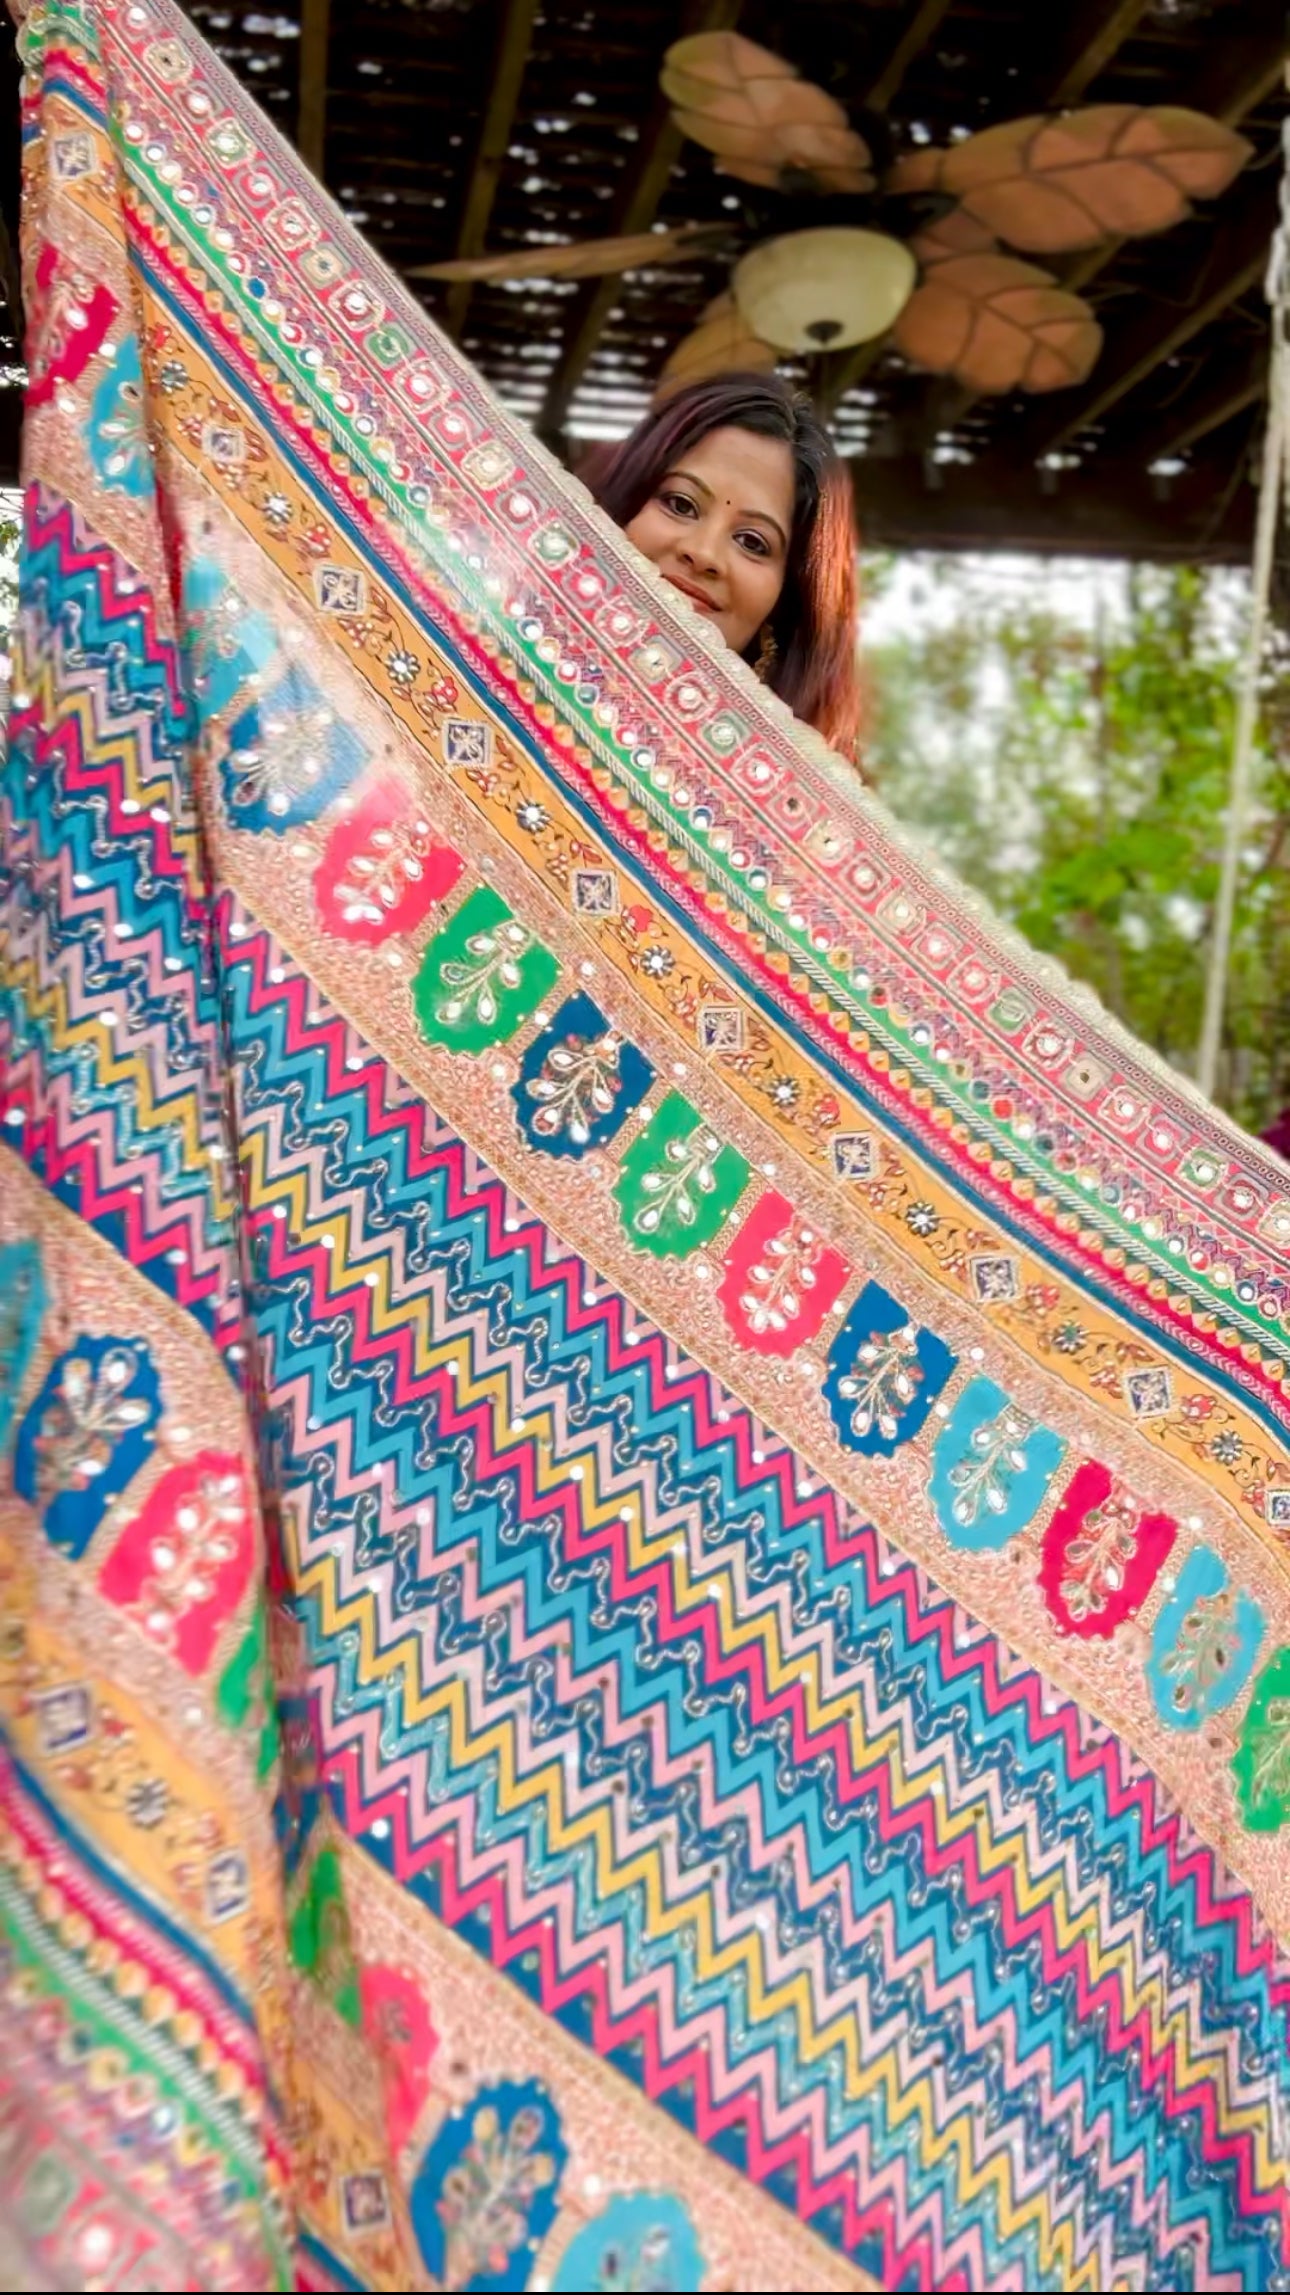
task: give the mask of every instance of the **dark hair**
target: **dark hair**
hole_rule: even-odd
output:
[[[844,754],[855,758],[860,729],[861,693],[857,654],[857,539],[849,477],[825,429],[807,401],[774,375],[736,373],[689,385],[655,407],[624,442],[583,470],[586,481],[603,510],[622,528],[636,517],[668,470],[712,430],[730,426],[786,443],[793,453],[795,500],[784,586],[770,621],[778,652],[768,682],[790,709]]]

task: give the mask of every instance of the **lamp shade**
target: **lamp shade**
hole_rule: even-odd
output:
[[[824,227],[778,237],[756,247],[735,268],[732,285],[739,311],[755,336],[783,351],[807,353],[846,348],[882,334],[893,324],[911,294],[916,278],[916,262],[906,245],[884,234],[858,228]]]

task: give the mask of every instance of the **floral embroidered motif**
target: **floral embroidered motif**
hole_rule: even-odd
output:
[[[1083,1528],[1066,1548],[1058,1590],[1072,1619],[1081,1625],[1091,1616],[1105,1613],[1109,1599],[1121,1592],[1138,1547],[1139,1515],[1132,1503],[1114,1491],[1085,1517]]]
[[[210,1660],[221,1627],[232,1614],[249,1581],[253,1557],[253,1526],[244,1474],[238,1458],[208,1451],[161,1477],[138,1516],[123,1533],[103,1566],[98,1584],[105,1597],[136,1615],[144,1631],[192,1674],[201,1674]]]
[[[238,1731],[258,1721],[257,1777],[266,1778],[279,1754],[279,1736],[277,1703],[269,1663],[266,1610],[262,1600],[257,1606],[249,1628],[216,1683],[215,1710],[224,1727]]]
[[[1281,1647],[1263,1671],[1256,1684],[1245,1719],[1241,1740],[1232,1765],[1244,1822],[1251,1831],[1270,1832],[1290,1822],[1290,1648]]]
[[[340,939],[375,946],[399,934],[411,932],[455,884],[465,863],[450,845],[435,842],[429,822],[415,807],[400,783],[383,779],[367,792],[360,806],[332,830],[315,875],[315,902],[324,927]]]
[[[704,2261],[691,2219],[682,2203],[669,2193],[647,2192],[614,2196],[600,2214],[578,2232],[568,2246],[551,2283],[554,2295],[577,2295],[577,2291],[592,2291],[592,2295],[678,2295],[678,2291],[701,2287],[705,2276]]]
[[[118,345],[115,363],[95,392],[88,420],[88,443],[91,458],[102,485],[138,497],[149,495],[154,488],[143,379],[136,338],[127,335]]]
[[[413,1975],[384,1964],[364,1965],[359,1978],[363,2028],[371,2039],[381,2078],[387,2135],[391,2156],[396,2158],[411,2134],[429,2091],[429,2071],[439,2041],[425,1999]]]
[[[119,1436],[148,1422],[147,1402],[124,1391],[134,1377],[137,1362],[128,1348],[112,1349],[96,1367],[75,1356],[68,1361],[60,1390],[46,1416],[37,1443],[36,1500],[47,1507],[56,1496],[102,1474]]]
[[[587,1146],[593,1123],[612,1113],[621,1090],[618,1060],[621,1042],[612,1031],[595,1040],[571,1040],[548,1051],[541,1074],[526,1085],[537,1106],[531,1120],[532,1134],[550,1142],[566,1134],[573,1146]]]
[[[684,1256],[715,1236],[745,1185],[749,1166],[737,1152],[721,1143],[681,1094],[671,1092],[624,1157],[615,1191],[626,1231],[634,1244],[656,1256]]]
[[[1160,1717],[1175,1728],[1193,1730],[1234,1701],[1251,1672],[1263,1630],[1262,1613],[1248,1595],[1234,1585],[1224,1564],[1209,1548],[1200,1545],[1187,1556],[1174,1597],[1157,1618],[1148,1672]]]
[[[455,2113],[442,2125],[416,2176],[410,2196],[412,2220],[426,2265],[437,2282],[468,2295],[475,2290],[517,2291],[527,2285],[532,2271],[532,2251],[550,2227],[566,2153],[553,2107],[541,2086],[506,2083],[478,2093],[467,2114]]]
[[[817,1333],[848,1279],[848,1263],[809,1226],[798,1219],[790,1202],[776,1191],[768,1191],[758,1201],[728,1253],[720,1294],[725,1319],[738,1340],[764,1354],[787,1356]]]
[[[233,725],[220,772],[233,826],[277,833],[316,817],[359,772],[368,754],[355,734],[341,721],[316,684],[293,663],[277,684]]]
[[[219,568],[208,560],[197,558],[186,569],[183,590],[185,624],[184,651],[186,679],[198,724],[203,725],[226,708],[248,679],[265,668],[276,651],[276,639],[267,618],[250,610]]]
[[[641,1236],[655,1234],[671,1215],[682,1228],[696,1225],[703,1196],[712,1196],[716,1189],[715,1159],[721,1143],[701,1125],[686,1139],[669,1139],[664,1149],[662,1162],[646,1171],[640,1184],[646,1200],[635,1212],[630,1225]]]
[[[361,2021],[358,1975],[352,1947],[340,1858],[333,1847],[325,1847],[317,1857],[289,1925],[290,1951],[297,1965],[311,1976],[345,2022],[357,2028]]]
[[[1107,1638],[1143,1604],[1176,1539],[1176,1525],[1167,1515],[1145,1514],[1133,1496],[1114,1484],[1108,1469],[1093,1461],[1079,1465],[1044,1535],[1040,1575],[1047,1606],[1062,1629],[1085,1638]]]
[[[36,260],[35,293],[27,313],[28,407],[51,402],[60,383],[76,383],[103,345],[120,306],[105,285],[97,284],[73,266],[51,245],[45,244]]]
[[[590,997],[571,998],[526,1053],[513,1095],[521,1130],[534,1146],[556,1155],[577,1156],[615,1136],[648,1089],[654,1072],[641,1054],[610,1026]]]
[[[146,1456],[159,1410],[158,1382],[146,1350],[137,1342],[107,1337],[86,1339],[57,1359],[19,1428],[14,1475],[16,1487],[41,1512],[50,1542],[79,1557],[114,1497],[128,1484]]]
[[[975,1428],[970,1439],[970,1454],[950,1469],[949,1482],[955,1494],[951,1509],[954,1520],[961,1528],[975,1524],[983,1510],[998,1517],[1007,1509],[1009,1482],[1026,1469],[1025,1441],[1034,1429],[1034,1422],[1013,1406],[1007,1404],[998,1416]]]
[[[1182,1617],[1174,1645],[1160,1658],[1160,1672],[1174,1683],[1171,1699],[1172,1710],[1179,1719],[1191,1720],[1215,1700],[1239,1652],[1235,1593],[1229,1585],[1210,1596],[1197,1595]]]
[[[450,1026],[472,1017],[489,1027],[497,1020],[501,990],[518,990],[522,982],[520,959],[530,945],[529,931],[515,919],[508,919],[495,930],[475,933],[466,940],[464,959],[446,962],[440,977],[450,994],[437,1005],[437,1018]]]
[[[417,978],[414,1001],[426,1039],[466,1051],[478,1051],[513,1034],[558,977],[558,963],[490,887],[476,890],[427,946]]]
[[[924,1376],[913,1327],[908,1325],[891,1332],[871,1332],[857,1351],[853,1370],[838,1381],[838,1392],[849,1404],[849,1425],[858,1440],[877,1432],[886,1442],[896,1442],[903,1413],[914,1401]]]
[[[1040,1506],[1062,1459],[1065,1447],[1060,1438],[1025,1411],[994,1381],[978,1375],[965,1387],[934,1447],[930,1490],[942,1528],[954,1546],[977,1552],[1001,1546],[1027,1526]]]
[[[145,1831],[155,1829],[165,1818],[169,1805],[169,1790],[163,1778],[139,1779],[129,1790],[126,1801],[127,1814],[134,1825]]]
[[[912,1324],[896,1300],[880,1286],[870,1283],[861,1291],[831,1349],[825,1392],[840,1439],[848,1448],[868,1454],[890,1454],[918,1432],[953,1369],[955,1358],[935,1335]]]

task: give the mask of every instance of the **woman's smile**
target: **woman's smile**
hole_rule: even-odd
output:
[[[717,618],[721,610],[720,604],[710,593],[706,593],[673,573],[665,573],[664,578],[692,601],[701,612],[712,618]]]

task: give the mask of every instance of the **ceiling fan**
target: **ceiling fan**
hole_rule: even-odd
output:
[[[976,393],[1053,390],[1083,382],[1100,353],[1103,332],[1090,305],[1031,257],[1071,254],[1110,240],[1162,232],[1191,213],[1191,199],[1221,195],[1253,153],[1251,144],[1224,124],[1183,107],[1104,104],[1008,121],[941,148],[922,146],[892,157],[886,121],[866,114],[860,121],[787,62],[735,32],[685,37],[667,50],[660,81],[679,129],[716,156],[720,171],[752,188],[742,216],[728,225],[684,225],[633,235],[413,267],[411,277],[450,281],[596,277],[725,252],[733,259],[730,284],[671,355],[659,384],[661,393],[721,371],[772,367],[784,356],[838,351],[885,336],[914,366],[955,378]]]

